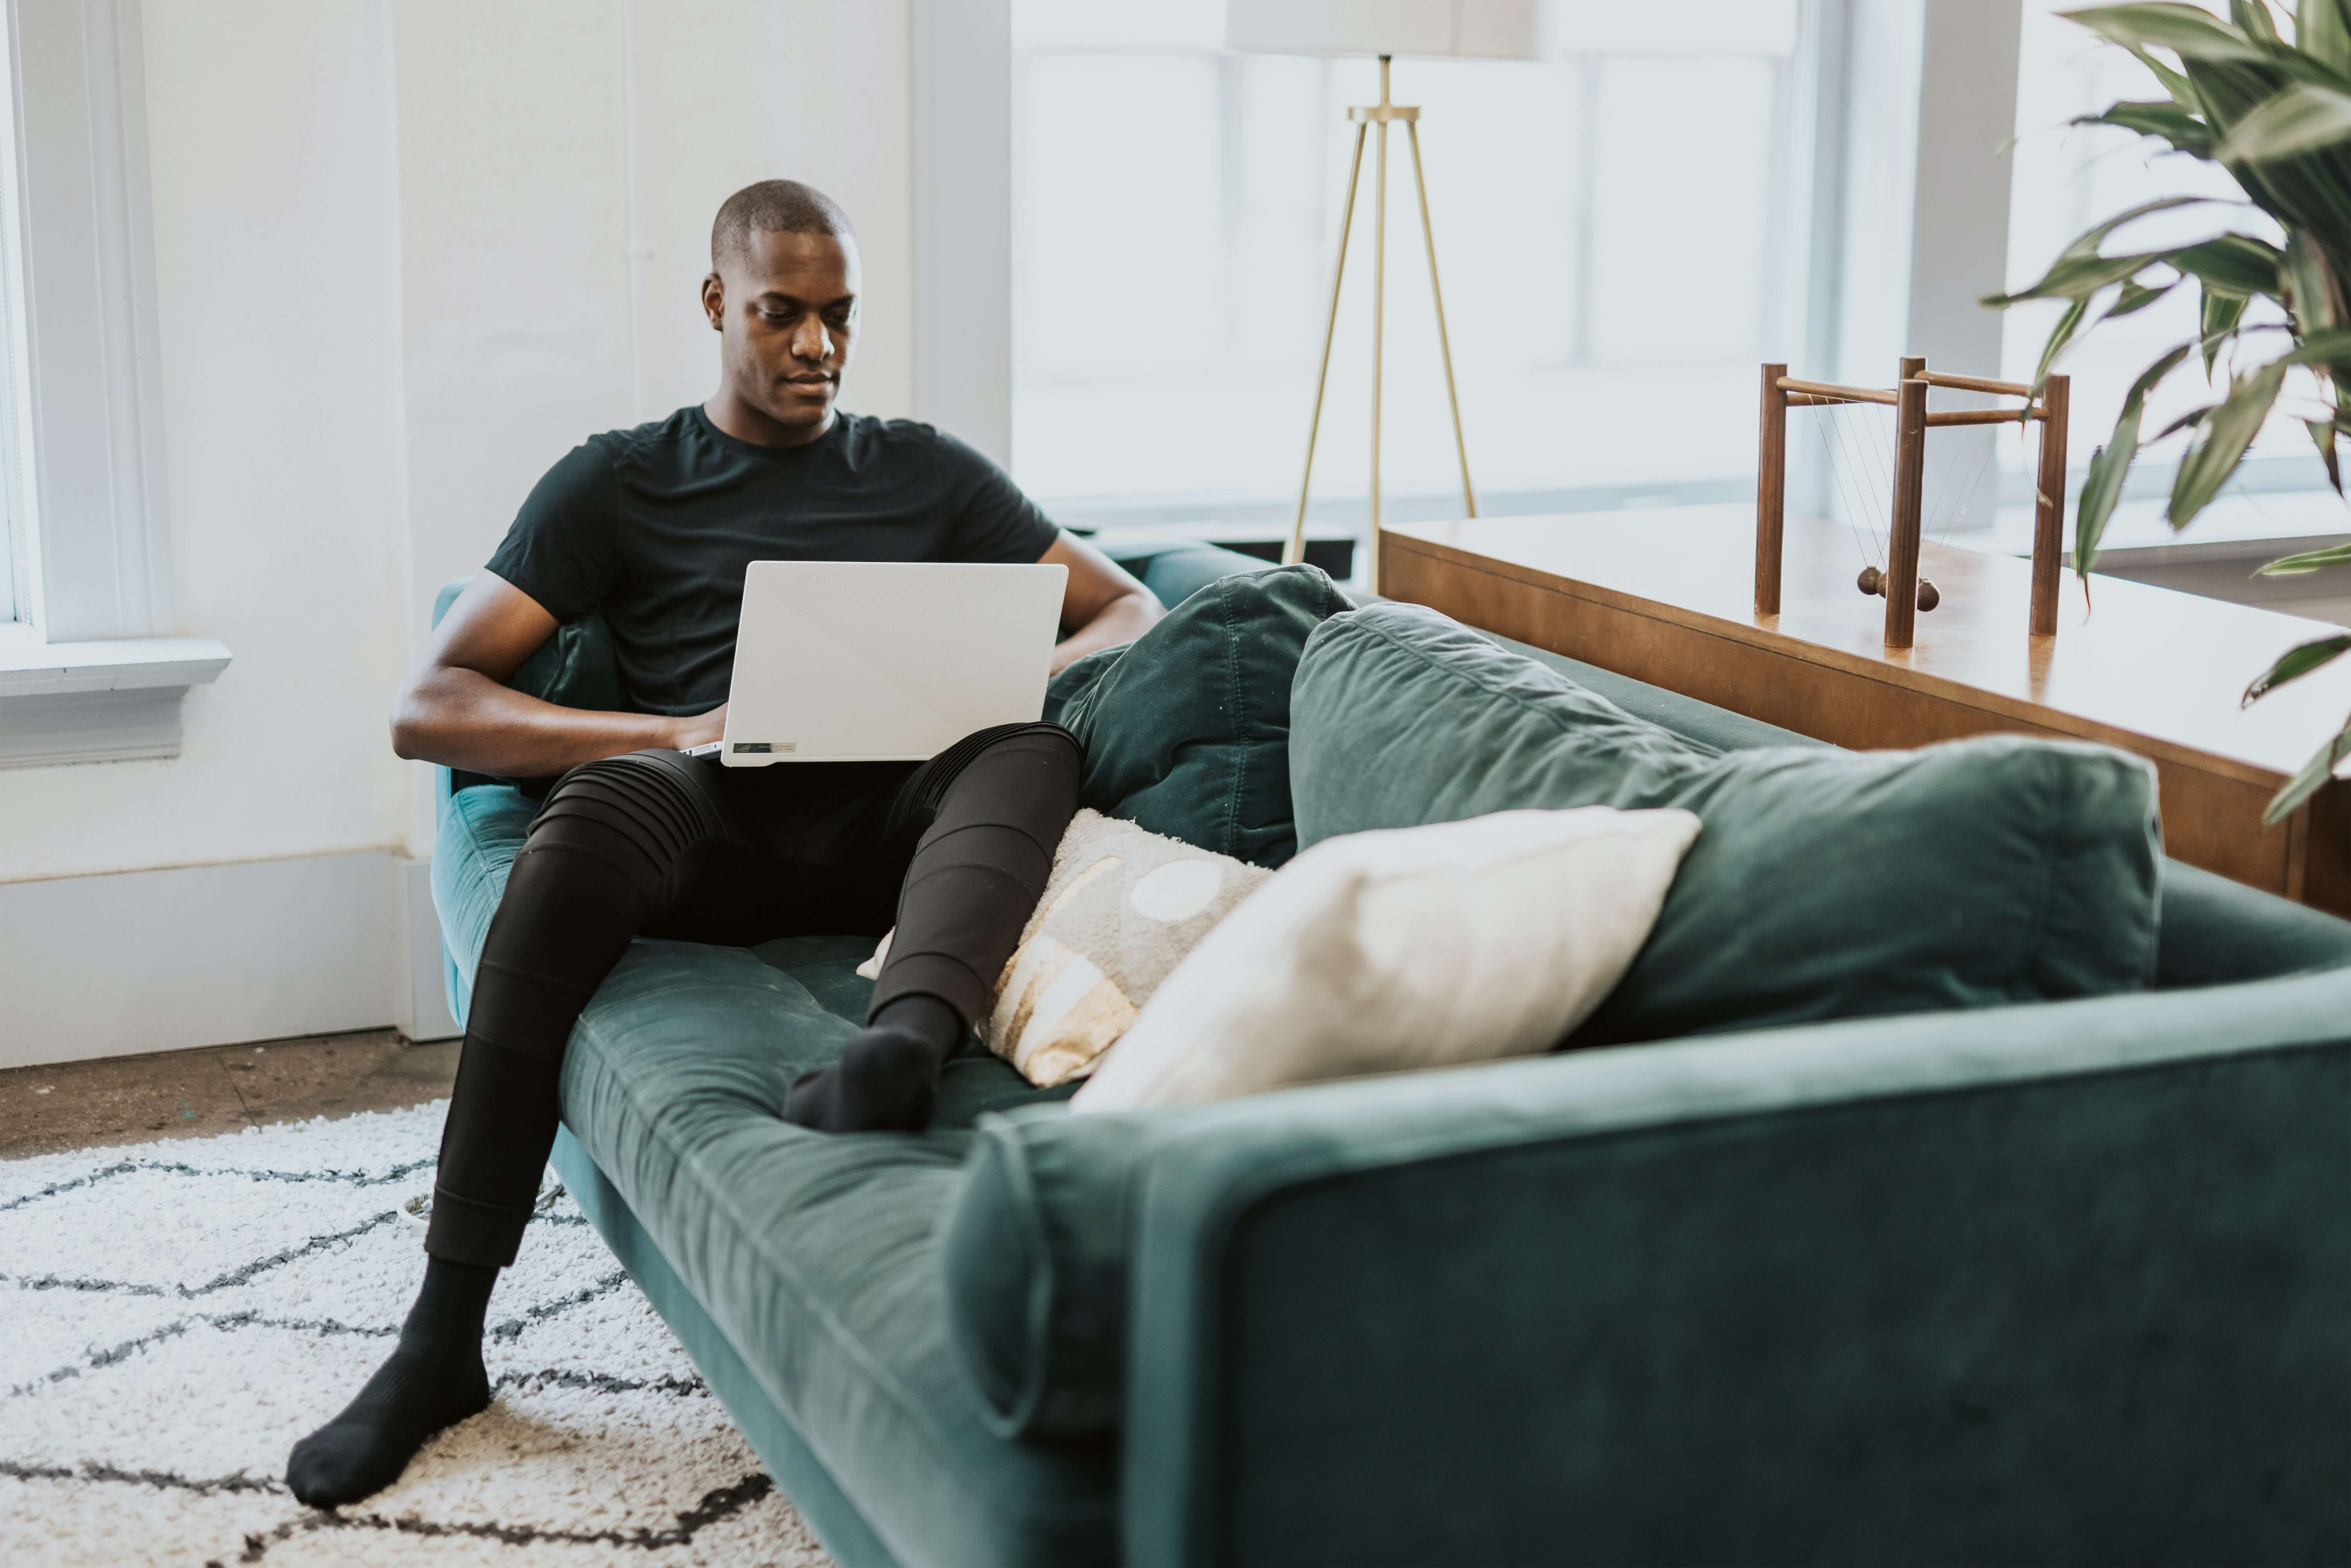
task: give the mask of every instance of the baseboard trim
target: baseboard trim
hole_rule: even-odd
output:
[[[382,850],[0,883],[0,1069],[372,1028],[397,1027],[413,1039],[445,1039],[458,1033],[440,997],[438,930],[429,894],[429,864]]]

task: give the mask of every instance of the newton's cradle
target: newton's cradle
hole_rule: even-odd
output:
[[[1928,431],[1956,426],[2041,423],[2029,628],[2032,635],[2052,635],[2056,631],[2070,389],[2067,376],[2048,376],[2037,399],[2027,384],[1930,372],[1923,357],[1902,358],[1895,389],[1883,391],[1790,379],[1785,363],[1763,365],[1755,539],[1754,602],[1757,615],[1776,616],[1781,611],[1789,410],[1880,404],[1895,408],[1890,506],[1882,566],[1867,560],[1855,579],[1860,592],[1885,597],[1884,645],[1891,649],[1909,649],[1915,641],[1916,613],[1936,610],[1941,592],[1921,571]],[[1880,476],[1886,467],[1885,455],[1865,446],[1874,428],[1843,453],[1828,451],[1829,469],[1841,484],[1857,483],[1867,497],[1870,456],[1877,457]],[[1927,394],[1934,386],[2020,399],[2021,407],[1929,412]],[[1988,446],[1944,527],[1961,523],[1992,455]],[[1846,496],[1848,525],[1856,528],[1870,508]]]

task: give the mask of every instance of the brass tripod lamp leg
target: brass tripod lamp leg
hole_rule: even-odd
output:
[[[1372,327],[1369,528],[1367,541],[1369,559],[1362,574],[1368,592],[1376,595],[1380,591],[1381,512],[1381,440],[1384,349],[1384,291],[1386,183],[1389,121],[1382,118],[1378,122],[1375,183],[1375,214]],[[1382,108],[1388,105],[1389,57],[1381,56]]]
[[[1474,518],[1478,514],[1470,474],[1451,357],[1421,155],[1417,139],[1416,120],[1405,120],[1423,231],[1437,325],[1467,516]]]
[[[1313,401],[1301,484],[1293,526],[1283,553],[1283,564],[1296,564],[1303,559],[1305,526],[1313,460],[1337,322],[1344,267],[1351,235],[1353,212],[1358,188],[1367,124],[1357,125],[1328,313]]]

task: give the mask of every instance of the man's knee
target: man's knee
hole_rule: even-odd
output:
[[[522,853],[567,852],[589,855],[620,867],[649,898],[657,896],[689,848],[721,832],[717,811],[692,762],[674,751],[643,751],[593,761],[570,769],[556,782],[533,821]]]
[[[1047,866],[1078,800],[1083,752],[1072,735],[1057,726],[1037,724],[988,736],[942,791],[922,839],[921,851],[932,850],[949,836],[990,827],[1010,829],[1033,841]]]

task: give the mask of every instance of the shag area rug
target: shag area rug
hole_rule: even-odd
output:
[[[668,1332],[568,1197],[558,1197],[536,1222],[492,1301],[486,1358],[496,1396],[491,1409],[434,1439],[391,1490],[337,1511],[305,1509],[283,1487],[290,1444],[339,1410],[388,1350],[421,1271],[423,1227],[401,1205],[428,1189],[445,1102],[410,1110],[247,1130],[235,1134],[0,1163],[0,1564],[774,1564],[817,1568],[831,1563]]]

